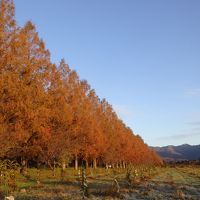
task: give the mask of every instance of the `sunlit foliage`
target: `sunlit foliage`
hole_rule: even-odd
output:
[[[53,169],[56,162],[62,162],[63,168],[70,163],[74,163],[76,168],[78,167],[78,162],[82,161],[86,166],[91,165],[95,168],[99,165],[104,166],[110,165],[118,167],[126,167],[127,163],[144,164],[160,164],[161,160],[143,141],[139,136],[134,135],[131,129],[120,120],[110,104],[104,99],[100,99],[95,92],[85,80],[80,80],[78,74],[67,65],[63,59],[58,66],[57,66],[50,61],[50,53],[46,48],[44,42],[39,38],[35,27],[31,22],[27,22],[22,28],[16,25],[14,13],[14,5],[12,0],[0,0],[0,142],[0,157],[14,159],[20,161],[22,165],[26,166],[28,161],[34,161],[38,163],[44,163]]]

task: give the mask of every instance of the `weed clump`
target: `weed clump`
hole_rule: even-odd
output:
[[[175,194],[175,196],[176,198],[181,200],[185,200],[185,195],[182,190],[177,190]]]
[[[82,195],[82,199],[86,199],[84,198],[89,197],[89,190],[88,186],[87,181],[86,171],[84,166],[82,166],[81,171],[81,187]]]
[[[15,191],[17,186],[16,185],[16,172],[18,168],[18,163],[14,162],[16,161],[5,160],[4,161],[0,161],[0,184],[3,186],[5,195],[8,195],[11,191]]]

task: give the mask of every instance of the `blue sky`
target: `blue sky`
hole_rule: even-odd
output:
[[[200,11],[200,0],[194,0],[125,0],[41,0],[15,0],[17,22],[22,26],[27,20],[31,20],[36,26],[40,36],[45,42],[51,53],[52,62],[58,63],[60,59],[64,58],[71,68],[76,69],[81,79],[87,79],[90,84],[96,91],[100,98],[105,98],[111,103],[118,114],[128,126],[132,128],[135,134],[139,134],[149,145],[161,146],[171,144],[177,145],[183,143],[200,144]]]

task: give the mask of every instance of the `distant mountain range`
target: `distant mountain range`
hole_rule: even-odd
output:
[[[182,144],[184,145],[175,146],[171,145],[162,147],[150,147],[159,154],[164,160],[168,162],[169,161],[173,161],[190,160],[195,160],[200,159],[200,145],[196,145]]]

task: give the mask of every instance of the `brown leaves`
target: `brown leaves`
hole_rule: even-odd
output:
[[[135,137],[133,133],[118,117],[110,104],[105,99],[101,100],[87,82],[86,80],[80,80],[78,74],[73,70],[62,59],[58,66],[51,63],[49,51],[45,47],[45,43],[39,38],[35,27],[31,22],[27,22],[24,27],[20,28],[15,25],[14,12],[14,6],[12,0],[0,0],[0,139],[5,141],[0,146],[5,148],[0,151],[0,156],[21,157],[28,159],[32,159],[39,160],[43,162],[50,163],[66,156],[72,157],[76,155],[86,160],[91,160],[100,158],[105,163],[131,162],[150,163],[160,162],[156,155],[150,151],[141,138]]]

